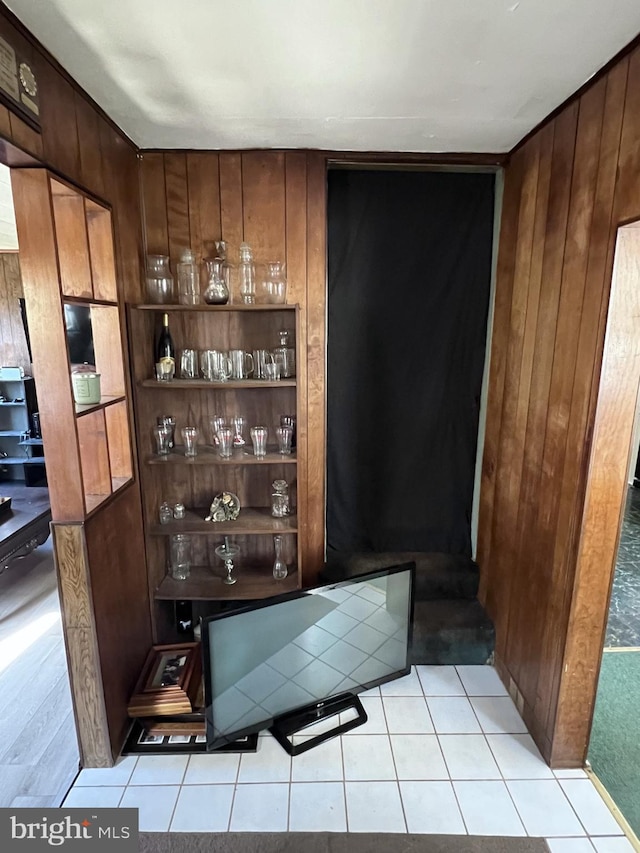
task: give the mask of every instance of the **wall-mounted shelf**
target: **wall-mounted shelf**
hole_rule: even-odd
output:
[[[140,387],[164,391],[169,390],[196,390],[209,389],[224,390],[271,389],[296,387],[296,379],[286,379],[275,381],[245,379],[247,380],[231,380],[220,382],[201,380],[195,380],[175,379],[167,382],[150,379],[146,379],[139,383]]]
[[[137,310],[159,312],[163,313],[178,312],[186,312],[223,313],[227,312],[254,313],[280,311],[295,311],[296,305],[278,304],[261,304],[245,305],[241,304],[211,305],[203,304],[195,305],[172,304],[140,304],[135,306]]]
[[[234,585],[225,585],[222,580],[225,574],[222,565],[213,570],[206,566],[192,566],[189,578],[183,581],[176,580],[166,575],[154,593],[156,600],[242,600],[262,598],[271,595],[277,595],[294,591],[298,588],[297,570],[293,566],[285,579],[276,582],[269,567],[260,568],[238,564],[233,574],[237,579]]]
[[[182,446],[177,446],[168,455],[160,456],[156,454],[147,456],[145,460],[146,464],[151,465],[172,466],[170,465],[205,466],[220,465],[224,466],[253,465],[279,465],[283,464],[296,465],[298,456],[294,453],[285,456],[274,450],[267,453],[265,457],[261,458],[256,457],[251,450],[234,450],[232,458],[223,458],[219,456],[217,449],[212,446],[203,446],[199,445],[197,457],[185,457]]]
[[[107,407],[126,400],[125,396],[113,396],[103,395],[99,403],[95,404],[75,404],[76,417],[81,417],[90,413]]]
[[[208,512],[207,508],[187,510],[184,519],[171,521],[166,524],[154,524],[150,526],[150,535],[163,536],[179,533],[186,533],[213,536],[237,535],[290,534],[297,533],[297,517],[293,515],[283,518],[274,518],[271,514],[269,508],[253,508],[249,507],[242,509],[239,516],[236,520],[227,522],[208,522],[204,520]]]

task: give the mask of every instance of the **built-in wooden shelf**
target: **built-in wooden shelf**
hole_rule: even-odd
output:
[[[19,407],[17,406],[23,407],[25,406],[25,402],[18,402],[9,401],[5,402],[0,402],[0,406],[5,407]]]
[[[94,510],[121,489],[129,483],[132,482],[132,478],[128,477],[112,477],[112,489],[110,493],[106,494],[85,494],[85,501],[87,515]]]
[[[124,401],[126,398],[123,396],[111,396],[103,395],[99,403],[95,404],[75,404],[76,417],[80,417],[95,411],[100,410],[117,403]]]
[[[45,465],[45,456],[37,457],[0,457],[0,468],[4,465],[29,465],[38,464]]]
[[[154,311],[163,313],[176,312],[246,312],[283,311],[291,310],[295,312],[296,304],[255,304],[251,305],[237,304],[215,305],[202,304],[198,305],[185,305],[172,303],[170,304],[142,304],[131,306],[139,310]]]
[[[156,599],[175,600],[231,600],[258,599],[295,591],[298,587],[298,573],[295,567],[289,567],[289,573],[285,579],[277,581],[273,578],[270,567],[244,567],[240,561],[232,573],[238,579],[234,585],[223,584],[223,578],[226,574],[222,563],[214,569],[206,566],[192,566],[189,578],[179,581],[167,575],[162,581],[154,594]]]
[[[138,384],[144,388],[152,388],[158,390],[210,389],[222,390],[255,389],[260,388],[265,389],[287,387],[296,387],[296,380],[294,378],[274,381],[248,379],[244,380],[230,380],[221,382],[217,381],[176,379],[169,381],[159,381],[152,379],[143,380]]]
[[[223,522],[208,522],[204,520],[209,512],[208,508],[197,508],[193,510],[187,510],[184,519],[171,521],[166,524],[152,524],[149,532],[153,535],[165,536],[180,533],[186,533],[204,535],[221,536],[234,534],[238,535],[247,534],[253,535],[276,534],[297,534],[297,516],[293,515],[283,518],[274,518],[271,514],[270,508],[262,508],[248,507],[241,509],[239,516],[235,521]]]
[[[0,430],[0,438],[5,437],[18,437],[23,436],[24,430]]]
[[[18,442],[18,446],[42,446],[44,441],[40,438],[28,438],[30,439],[25,439]]]
[[[185,457],[183,446],[176,445],[170,454],[162,456],[155,454],[146,457],[146,465],[194,465],[198,466],[223,465],[229,466],[246,465],[264,465],[297,464],[297,457],[294,451],[288,455],[279,453],[275,450],[271,450],[262,458],[257,458],[249,447],[245,449],[235,449],[231,458],[220,458],[217,448],[209,445],[198,445],[198,454],[194,457]]]

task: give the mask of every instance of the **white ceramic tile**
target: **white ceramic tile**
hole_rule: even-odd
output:
[[[591,840],[598,853],[636,853],[629,839],[623,836],[617,836],[615,837],[595,837]]]
[[[546,764],[530,735],[526,734],[488,734],[487,740],[502,774],[505,779],[553,779],[553,773]]]
[[[472,734],[481,732],[480,726],[469,700],[465,697],[431,697],[426,700],[436,732],[446,734]]]
[[[120,759],[113,767],[107,768],[83,769],[78,776],[74,783],[75,786],[104,786],[113,785],[120,786],[128,784],[130,778],[137,761],[137,756],[132,755]]]
[[[522,781],[518,780],[506,783],[520,815],[529,835],[536,836],[580,836],[586,833],[557,781],[553,780]]]
[[[379,694],[376,696],[362,693],[359,698],[367,715],[367,722],[347,732],[343,737],[348,737],[352,735],[371,734],[387,734],[387,728],[386,719],[384,713],[382,700]]]
[[[242,783],[251,782],[265,783],[270,782],[286,782],[290,781],[291,765],[291,757],[278,743],[273,737],[261,737],[258,741],[258,750],[253,753],[248,752],[241,755],[238,782]]]
[[[419,665],[416,668],[424,692],[426,696],[465,696],[465,691],[454,666],[441,666]]]
[[[511,698],[507,697],[475,697],[470,700],[484,733],[527,733],[527,729]]]
[[[293,832],[300,831],[325,832],[345,832],[347,828],[346,817],[344,786],[342,782],[321,782],[317,783],[292,783],[290,797],[289,830]]]
[[[392,780],[396,778],[395,768],[388,736],[380,735],[351,736],[342,738],[342,743],[345,779],[353,781],[366,780]]]
[[[335,737],[312,748],[307,751],[292,757],[291,779],[295,782],[309,782],[342,781],[343,777],[342,754],[341,741],[339,737]],[[294,744],[299,743],[302,739],[294,736]]]
[[[397,782],[345,782],[345,788],[347,808],[348,832],[385,832],[402,833],[407,831]]]
[[[178,785],[157,785],[143,786],[127,786],[119,805],[124,808],[137,808],[139,812],[139,830],[145,832],[164,832],[168,830],[180,789]]]
[[[594,853],[594,848],[587,837],[579,838],[547,838],[546,841],[550,849],[551,853]]]
[[[414,667],[409,674],[393,680],[381,685],[380,689],[382,696],[423,696],[422,687]]]
[[[398,780],[445,780],[450,778],[444,761],[437,737],[433,735],[406,735],[398,734],[390,737]]]
[[[228,828],[235,785],[193,785],[181,787],[170,828],[171,832],[226,832]]]
[[[289,784],[246,784],[236,786],[229,830],[237,831],[285,832],[288,826]]]
[[[439,781],[402,781],[400,785],[401,796],[407,825],[408,833],[453,834],[466,834],[466,830],[451,783]]]
[[[410,734],[425,734],[434,732],[434,727],[424,697],[394,697],[385,696],[382,700],[389,733]]]
[[[372,697],[380,697],[381,693],[380,692],[380,687],[375,687],[365,691],[364,691],[359,694],[360,698],[367,697],[365,698]]]
[[[111,786],[102,787],[76,786],[72,787],[62,804],[64,808],[112,808],[118,806],[125,789],[123,786]]]
[[[191,755],[184,778],[183,784],[200,784],[235,783],[237,776],[240,759],[240,753],[218,753]]]
[[[565,769],[555,769],[553,772],[556,778],[560,779],[565,778],[573,779],[576,778],[582,778],[580,779],[588,778],[587,774],[584,769],[576,768],[569,768]]]
[[[509,836],[525,836],[526,832],[503,781],[459,781],[453,783],[459,805],[468,831],[470,835]]]
[[[129,781],[129,785],[170,785],[182,783],[188,761],[189,755],[175,754],[177,755],[148,755],[140,756]]]
[[[615,819],[597,790],[589,779],[560,780],[560,784],[586,830],[589,835],[614,836],[623,833],[622,829]]]
[[[485,780],[500,779],[501,775],[484,735],[440,735],[439,741],[451,779],[466,780]]]
[[[504,696],[508,695],[508,691],[501,681],[495,669],[489,665],[458,665],[456,668],[468,696]]]

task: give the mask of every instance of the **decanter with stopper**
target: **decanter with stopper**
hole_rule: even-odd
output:
[[[229,289],[224,277],[224,260],[218,257],[213,259],[206,259],[205,263],[207,271],[207,286],[204,292],[203,297],[205,303],[214,305],[216,304],[221,305],[226,304],[229,300]]]

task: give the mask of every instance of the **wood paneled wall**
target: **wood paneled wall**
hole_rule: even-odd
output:
[[[108,766],[122,744],[123,731],[127,725],[126,700],[152,642],[149,615],[139,486],[137,481],[64,539],[62,529],[56,538],[58,570],[62,587],[73,589],[75,600],[87,603],[81,616],[65,611],[65,634],[83,765],[87,766]],[[124,300],[137,301],[141,296],[142,266],[142,233],[137,150],[4,6],[0,6],[0,33],[32,62],[39,83],[42,133],[37,133],[12,112],[0,104],[0,160],[12,167],[43,165],[112,206],[119,291]],[[125,530],[126,536],[114,541]],[[47,390],[38,388],[40,396]]]
[[[497,662],[543,754],[553,765],[580,765],[585,756],[608,603],[614,553],[602,551],[598,560],[587,559],[581,544],[586,489],[601,461],[591,456],[617,225],[640,216],[640,49],[622,59],[514,152],[506,169],[492,348],[486,434],[480,497],[478,560],[481,570],[481,595],[497,628]],[[625,489],[624,476],[618,486],[598,494],[598,513],[617,526]]]
[[[0,366],[21,366],[28,375],[31,371],[31,363],[18,300],[24,296],[18,254],[13,252],[0,254]]]
[[[300,351],[307,356],[301,359],[297,371],[299,406],[298,443],[298,513],[304,584],[313,583],[324,558],[324,419],[325,299],[326,161],[321,152],[248,151],[244,152],[175,152],[143,153],[141,163],[146,252],[169,254],[174,275],[182,248],[191,247],[200,259],[215,256],[215,240],[225,239],[230,260],[237,261],[240,242],[246,241],[252,247],[257,264],[272,260],[285,260],[288,285],[287,302],[300,304]]]

